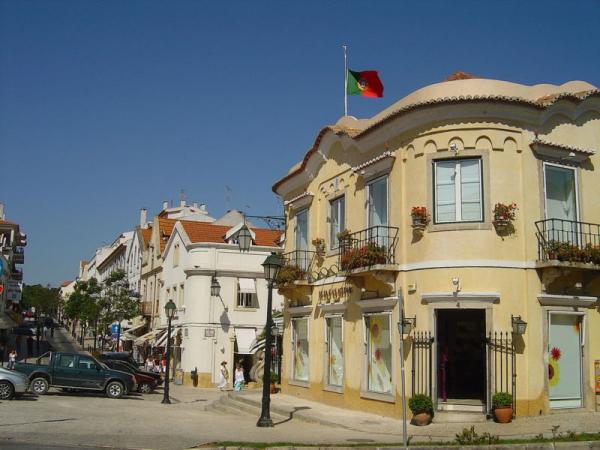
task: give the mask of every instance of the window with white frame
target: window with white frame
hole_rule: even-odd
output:
[[[179,308],[183,307],[184,303],[184,284],[180,284],[178,294],[178,299],[177,304],[178,308]]]
[[[392,394],[392,346],[391,329],[390,325],[391,317],[391,313],[375,313],[366,315],[364,317],[366,345],[367,352],[366,359],[366,387],[368,391],[377,393],[388,394]]]
[[[254,308],[256,304],[255,302],[256,294],[256,284],[255,279],[245,278],[238,278],[237,297],[237,307],[242,308]]]
[[[373,181],[368,184],[368,192],[367,213],[368,227],[379,226],[388,226],[388,177],[384,176]]]
[[[308,317],[292,319],[292,376],[292,380],[305,382],[309,382],[309,351],[308,328]]]
[[[178,291],[177,286],[173,286],[172,288],[172,292],[173,294],[171,298],[171,301],[172,299],[178,308],[181,306],[177,303],[179,300],[178,295]]]
[[[467,159],[445,160],[434,161],[434,211],[435,223],[475,222],[483,221],[482,163],[480,158]]]
[[[174,245],[173,254],[173,267],[177,267],[179,263],[179,243],[178,243]]]
[[[339,232],[343,231],[345,228],[345,198],[346,197],[342,196],[335,199],[330,202],[330,248],[334,249],[338,247],[338,240],[337,236]]]
[[[326,317],[327,349],[327,385],[342,387],[343,385],[344,368],[343,347],[343,320],[342,316]]]
[[[295,238],[296,244],[296,250],[308,250],[308,209],[304,209],[296,214],[296,234]]]

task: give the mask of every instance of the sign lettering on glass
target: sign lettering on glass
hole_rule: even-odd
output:
[[[207,337],[214,337],[215,335],[215,330],[212,328],[206,328],[204,331],[204,336]]]

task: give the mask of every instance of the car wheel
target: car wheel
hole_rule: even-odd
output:
[[[13,398],[15,393],[13,385],[10,382],[6,381],[0,381],[0,400],[9,400]]]
[[[150,393],[153,391],[153,387],[148,383],[141,383],[138,388],[138,392],[146,394]]]
[[[108,383],[106,387],[106,395],[110,398],[119,398],[123,396],[125,392],[125,390],[123,384],[119,382],[115,381]]]
[[[31,391],[37,395],[43,395],[47,393],[49,388],[49,384],[47,380],[45,378],[41,377],[37,377],[32,380],[31,385]]]

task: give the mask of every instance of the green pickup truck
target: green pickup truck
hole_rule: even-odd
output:
[[[50,387],[79,390],[104,391],[109,398],[120,398],[125,394],[136,389],[135,379],[131,374],[111,369],[87,354],[56,352],[49,352],[37,358],[36,363],[16,362],[15,370],[28,376],[30,381],[30,390],[38,395],[46,394]]]

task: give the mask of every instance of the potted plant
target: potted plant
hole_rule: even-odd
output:
[[[336,236],[338,240],[340,248],[346,248],[350,246],[350,234],[351,234],[350,230],[346,229],[344,229],[336,234]]]
[[[273,372],[271,372],[270,375],[270,393],[273,394],[277,393],[277,389],[276,384],[278,380],[278,376],[277,373]]]
[[[425,206],[414,206],[411,210],[412,227],[424,229],[428,225],[430,221],[430,217]]]
[[[308,273],[302,269],[298,266],[294,264],[284,264],[281,268],[278,275],[277,280],[277,284],[281,286],[287,284],[292,283],[295,281],[303,279]]]
[[[508,204],[500,203],[496,203],[493,210],[493,223],[498,231],[504,231],[508,229],[516,217],[516,211],[518,208],[515,202]]]
[[[325,245],[325,241],[323,238],[317,237],[312,240],[312,244],[315,248],[316,254],[320,257],[322,257],[325,253],[326,246]]]
[[[341,270],[351,270],[362,267],[372,266],[378,264],[386,264],[387,260],[386,255],[386,248],[383,246],[379,246],[374,243],[369,243],[361,247],[348,249],[344,251],[340,259],[340,266]]]
[[[492,404],[494,412],[495,420],[499,423],[508,423],[512,420],[513,414],[513,397],[510,393],[504,392],[498,392],[493,395],[492,400]]]
[[[560,246],[560,242],[555,240],[551,240],[546,243],[545,247],[545,251],[548,259],[551,260],[558,260],[558,251]]]
[[[432,401],[430,397],[424,394],[418,394],[410,398],[408,403],[409,407],[413,414],[413,416],[411,420],[411,424],[419,426],[423,426],[428,425],[431,423],[433,415],[433,405]]]

